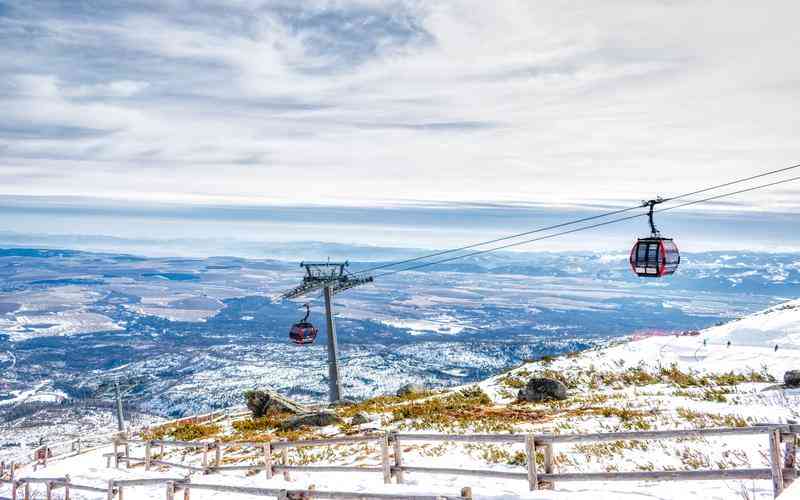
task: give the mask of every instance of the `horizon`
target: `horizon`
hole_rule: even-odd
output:
[[[325,250],[345,259],[349,250],[365,261],[400,257],[422,251],[457,247],[607,212],[609,207],[565,207],[452,204],[376,207],[272,206],[201,206],[190,204],[144,204],[75,199],[57,201],[28,198],[23,199],[0,196],[0,246],[54,248],[142,255],[152,257],[183,256],[206,257],[220,255],[257,258],[273,256],[293,260],[324,257]],[[656,223],[666,236],[674,237],[682,252],[739,251],[788,253],[800,251],[800,235],[787,231],[796,217],[795,213],[685,210],[656,214]],[[626,253],[636,238],[649,232],[645,216],[633,220],[524,245],[506,250],[515,253],[568,252]]]

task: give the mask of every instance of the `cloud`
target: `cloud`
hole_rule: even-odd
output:
[[[796,2],[784,1],[763,6],[717,2],[622,2],[589,3],[364,1],[171,1],[116,2],[100,10],[90,1],[5,4],[0,13],[0,99],[0,170],[18,172],[18,181],[2,184],[4,194],[105,196],[132,199],[281,203],[381,204],[409,201],[587,204],[629,203],[644,197],[677,193],[795,162],[800,156],[796,103],[800,101],[800,66],[791,64],[800,36],[791,24],[799,12]],[[797,209],[798,190],[790,188],[772,193],[755,193],[742,198],[745,207]],[[58,176],[25,175],[43,170],[66,173]]]
[[[89,85],[80,85],[68,90],[69,97],[131,97],[143,91],[149,86],[148,82],[135,81],[129,80],[121,80],[104,83]]]

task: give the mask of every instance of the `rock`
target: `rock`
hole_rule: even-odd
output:
[[[784,377],[784,382],[786,387],[793,388],[800,388],[800,370],[791,370],[785,372]]]
[[[364,424],[370,421],[370,415],[364,412],[360,412],[355,414],[352,418],[350,422],[351,425],[359,425]]]
[[[406,396],[425,392],[425,388],[422,385],[414,383],[410,383],[402,386],[398,389],[396,394],[398,397],[402,397]]]
[[[246,400],[247,408],[251,411],[254,418],[262,417],[273,412],[281,412],[297,414],[310,412],[308,408],[292,401],[271,390],[249,390],[244,393]]]
[[[550,400],[563,400],[567,399],[567,387],[560,381],[548,378],[531,378],[528,382],[525,388],[521,389],[518,394],[518,399],[523,401],[536,402]]]
[[[302,414],[291,417],[287,419],[280,424],[280,428],[283,430],[294,430],[304,426],[318,427],[322,427],[342,422],[341,419],[334,412],[326,410],[322,411]]]

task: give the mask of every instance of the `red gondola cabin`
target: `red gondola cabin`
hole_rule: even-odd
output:
[[[673,274],[678,268],[680,261],[680,255],[677,247],[672,239],[655,236],[640,238],[633,247],[630,254],[630,264],[633,271],[640,277],[661,277]]]
[[[308,322],[301,322],[293,325],[288,336],[292,342],[298,345],[314,344],[318,331],[318,329]]]
[[[300,322],[293,324],[289,333],[289,337],[292,342],[297,345],[304,345],[313,344],[318,334],[318,329],[311,323],[307,321],[310,314],[310,308],[308,304],[305,304],[306,312],[305,317]]]

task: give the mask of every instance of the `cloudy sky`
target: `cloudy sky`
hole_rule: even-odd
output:
[[[137,1],[0,1],[0,194],[13,201],[32,196],[44,203],[64,196],[178,204],[392,206],[482,202],[555,206],[631,203],[650,196],[680,193],[735,178],[800,162],[800,66],[797,62],[799,4],[795,1],[606,1],[602,2],[462,1]],[[737,198],[735,209],[791,212],[800,209],[799,185]]]

